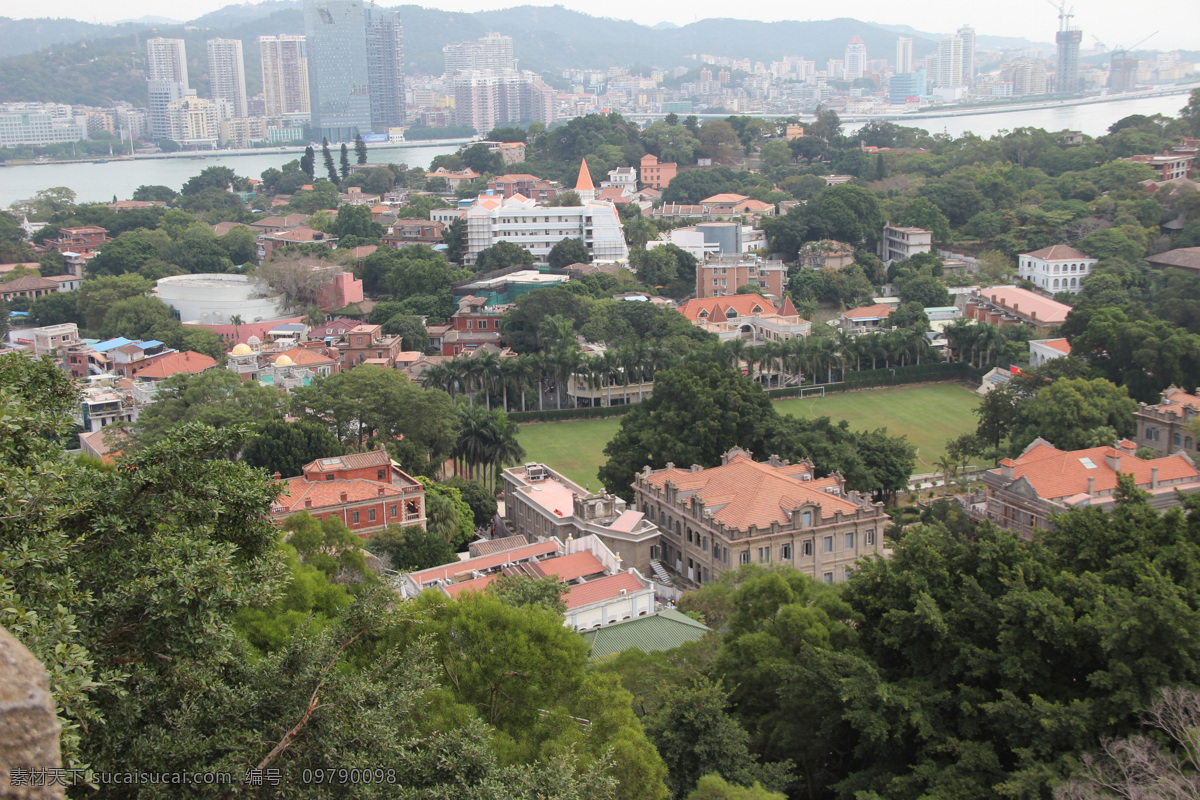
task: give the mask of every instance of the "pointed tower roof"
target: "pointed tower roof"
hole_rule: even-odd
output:
[[[577,192],[580,191],[595,192],[595,187],[586,163],[586,159],[582,160],[575,188]]]
[[[788,317],[793,316],[799,316],[798,311],[789,296],[785,296],[785,300],[778,312],[780,316]]]

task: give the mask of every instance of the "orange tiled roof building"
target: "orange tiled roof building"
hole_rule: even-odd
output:
[[[1110,446],[1071,451],[1060,450],[1039,437],[1016,459],[1004,459],[997,468],[983,474],[987,494],[986,519],[1030,541],[1036,531],[1051,528],[1051,514],[1066,512],[1072,508],[1091,506],[1106,509],[1114,504],[1119,474],[1131,475],[1138,488],[1149,493],[1153,507],[1163,509],[1179,505],[1178,493],[1189,494],[1200,490],[1200,474],[1189,456],[1183,453],[1147,460],[1136,457],[1137,444],[1127,439]]]
[[[272,519],[278,523],[294,514],[305,512],[318,519],[336,515],[341,518],[348,528],[364,538],[388,525],[425,528],[425,486],[401,470],[384,449],[369,452],[315,460],[304,466],[302,475],[284,480],[280,493],[272,506]]]
[[[826,583],[843,582],[859,558],[884,556],[883,530],[888,520],[880,505],[845,489],[841,475],[817,478],[809,461],[792,464],[774,457],[767,462],[755,462],[747,452],[736,448],[725,455],[720,467],[677,469],[672,463],[662,470],[645,469],[634,482],[636,508],[661,529],[659,552],[667,568],[694,585],[716,580],[723,572],[748,564],[784,563]]]

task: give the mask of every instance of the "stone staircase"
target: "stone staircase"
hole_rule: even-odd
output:
[[[669,585],[671,582],[671,578],[669,574],[659,560],[651,560],[650,565],[652,573],[656,582]]]

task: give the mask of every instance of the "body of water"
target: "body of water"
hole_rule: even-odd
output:
[[[1094,137],[1106,134],[1111,125],[1124,117],[1136,114],[1151,115],[1160,113],[1175,118],[1188,101],[1187,94],[1153,97],[1145,97],[1075,105],[1058,105],[1026,110],[1002,110],[986,113],[966,113],[921,117],[905,115],[887,120],[903,126],[922,128],[933,134],[945,133],[956,137],[968,132],[987,138],[999,132],[1022,127],[1042,128],[1049,131],[1075,130]],[[845,124],[844,130],[848,133],[856,130],[866,123],[857,122]]]
[[[257,178],[266,170],[300,158],[302,151],[286,153],[255,153],[208,156],[140,159],[102,163],[49,163],[0,167],[0,208],[33,197],[37,191],[63,185],[76,192],[78,202],[110,202],[114,195],[119,199],[129,199],[135,190],[141,185],[164,185],[178,191],[187,180],[211,165],[232,168],[238,175]],[[458,152],[461,142],[378,147],[369,148],[370,163],[402,163],[411,168],[426,168],[436,156]],[[317,149],[318,170],[322,169]]]
[[[209,166],[227,166],[246,177],[257,177],[268,168],[277,168],[301,155],[297,153],[233,154],[209,157],[144,159],[103,163],[58,163],[0,167],[0,208],[31,197],[39,190],[63,185],[75,191],[79,202],[107,202],[114,197],[127,200],[138,186],[161,184],[178,190],[186,180]],[[1159,113],[1174,117],[1187,102],[1187,94],[1154,97],[1144,97],[1076,105],[1058,105],[1041,108],[978,114],[951,114],[918,118],[906,116],[890,120],[898,124],[956,136],[971,132],[986,138],[1000,131],[1023,127],[1037,127],[1052,131],[1077,130],[1092,136],[1104,135],[1114,122],[1129,115]],[[411,167],[426,168],[435,156],[457,152],[459,143],[414,144],[402,146],[370,148],[371,163],[403,163]],[[857,122],[844,126],[851,133],[864,123]]]

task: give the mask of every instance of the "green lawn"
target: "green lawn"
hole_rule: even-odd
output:
[[[935,471],[934,463],[943,454],[946,441],[976,428],[976,420],[972,412],[980,400],[972,391],[955,384],[933,384],[832,394],[825,398],[811,397],[778,401],[774,406],[779,413],[806,417],[825,416],[849,422],[852,430],[886,427],[891,434],[904,434],[918,449],[917,474]],[[597,490],[600,485],[596,475],[604,461],[603,448],[618,430],[620,418],[520,425],[519,440],[527,453],[527,460],[544,463],[581,485]]]
[[[885,427],[892,435],[905,435],[918,449],[917,474],[935,471],[934,463],[944,454],[946,441],[975,430],[978,421],[972,412],[981,399],[973,392],[959,385],[946,383],[829,394],[826,398],[811,397],[778,401],[775,405],[778,413],[804,417],[828,416],[835,420],[847,420],[853,430]]]
[[[614,418],[529,424],[520,425],[519,440],[527,453],[527,460],[544,463],[582,486],[598,491],[601,487],[597,474],[599,468],[606,460],[602,450],[616,433],[620,424],[620,417]]]

